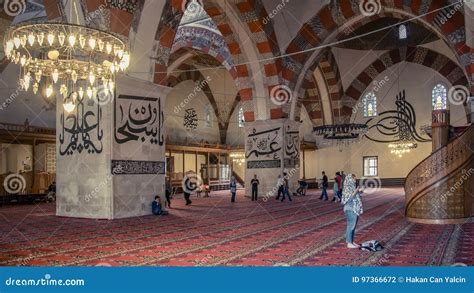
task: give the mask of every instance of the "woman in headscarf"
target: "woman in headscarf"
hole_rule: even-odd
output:
[[[355,230],[357,224],[358,218],[363,212],[362,202],[360,196],[362,189],[358,189],[356,185],[356,176],[353,174],[348,174],[344,180],[342,196],[342,200],[341,202],[344,206],[344,212],[347,219],[346,240],[348,248],[359,248],[360,246],[354,242],[354,238]]]
[[[231,179],[230,184],[231,198],[231,202],[235,202],[236,192],[237,187],[236,180],[234,176],[232,176]]]

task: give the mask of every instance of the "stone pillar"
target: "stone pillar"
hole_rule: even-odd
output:
[[[434,152],[439,149],[445,146],[449,143],[450,117],[450,113],[449,110],[433,110],[432,113],[432,151]]]
[[[279,119],[275,120],[257,121],[245,123],[246,139],[245,145],[246,151],[246,168],[245,176],[246,196],[251,196],[251,187],[250,182],[256,174],[260,182],[259,191],[259,198],[267,199],[277,194],[277,178],[279,174],[287,173],[290,188],[290,192],[295,192],[298,184],[299,174],[299,162],[300,150],[299,131],[300,123],[289,119]]]
[[[468,102],[468,106],[470,109],[470,122],[473,123],[474,123],[474,96],[472,97],[470,97],[470,101]]]
[[[164,195],[165,155],[164,112],[165,98],[170,89],[149,82],[127,77],[119,77],[116,82],[116,97],[90,99],[86,98],[77,104],[76,109],[70,113],[65,112],[62,105],[62,98],[57,98],[57,216],[110,219],[137,216],[151,214],[151,203],[155,195]]]

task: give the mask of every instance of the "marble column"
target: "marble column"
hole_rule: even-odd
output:
[[[245,124],[246,136],[245,146],[246,152],[246,163],[245,182],[246,196],[251,196],[251,187],[250,182],[256,174],[260,182],[259,189],[259,198],[267,199],[277,194],[277,176],[286,172],[289,182],[290,192],[295,192],[298,185],[299,173],[299,162],[300,150],[299,131],[300,123],[289,119],[279,119],[275,120],[256,121]]]
[[[116,83],[116,94],[94,99],[86,98],[77,104],[76,109],[70,113],[65,112],[62,106],[62,99],[58,97],[57,118],[57,216],[110,219],[129,217],[151,214],[151,203],[155,195],[163,195],[165,170],[164,113],[165,99],[170,89],[149,82],[129,77],[118,77]]]

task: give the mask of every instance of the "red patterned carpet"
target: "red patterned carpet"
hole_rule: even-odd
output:
[[[474,223],[471,221],[462,225],[422,225],[409,223],[403,218],[404,200],[402,189],[382,189],[376,193],[364,196],[365,211],[358,224],[356,242],[375,239],[386,242],[386,249],[377,253],[346,249],[344,240],[345,220],[341,205],[328,201],[319,201],[317,191],[309,191],[307,196],[294,198],[293,202],[282,202],[271,199],[267,202],[252,202],[239,193],[237,203],[231,204],[229,192],[214,192],[211,198],[193,198],[192,206],[185,206],[180,196],[175,199],[169,216],[149,216],[109,221],[65,218],[56,217],[54,205],[44,204],[0,207],[0,266],[31,265],[46,266],[104,265],[131,266],[145,265],[150,266],[261,266],[284,265],[320,266],[335,265],[379,265],[450,265],[458,263],[474,266]]]

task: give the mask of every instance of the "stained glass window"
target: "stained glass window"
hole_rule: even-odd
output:
[[[364,113],[364,117],[373,117],[377,115],[377,99],[374,93],[372,92],[370,92],[366,94],[363,100]]]
[[[240,128],[244,127],[245,118],[244,116],[244,112],[242,107],[240,107],[238,115],[239,122],[238,120],[239,126]]]
[[[447,90],[445,85],[439,83],[435,85],[432,91],[432,102],[433,110],[443,110],[447,109]]]
[[[402,24],[399,27],[399,39],[402,40],[407,38],[407,29],[406,25]]]

